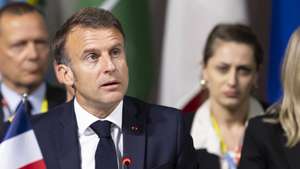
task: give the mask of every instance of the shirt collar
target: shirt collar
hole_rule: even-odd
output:
[[[32,105],[33,107],[32,113],[35,114],[39,112],[44,98],[45,97],[46,85],[45,83],[42,83],[38,88],[28,95],[28,99]],[[22,99],[22,96],[13,90],[11,89],[3,83],[1,85],[1,91],[3,95],[3,97],[8,104],[8,105],[11,110],[11,111],[15,111],[19,103]]]
[[[122,114],[123,104],[123,100],[121,101],[120,102],[117,107],[113,110],[113,112],[103,119],[99,119],[99,118],[86,111],[78,102],[76,98],[74,100],[74,109],[78,126],[78,128],[79,136],[84,135],[82,134],[87,135],[94,133],[90,128],[89,126],[93,123],[98,120],[106,120],[111,122],[120,129],[122,129]]]

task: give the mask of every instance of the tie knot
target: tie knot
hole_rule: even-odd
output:
[[[111,126],[111,122],[107,121],[101,121],[99,120],[97,121],[90,125],[90,126],[93,130],[98,136],[98,137],[103,138],[107,138],[111,137],[111,133],[110,128]]]

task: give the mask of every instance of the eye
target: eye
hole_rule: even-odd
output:
[[[218,65],[216,68],[218,72],[222,73],[223,74],[227,72],[228,72],[229,68],[229,66],[225,65]]]
[[[121,53],[122,50],[119,48],[114,48],[110,51],[110,55],[113,57],[119,57]]]
[[[253,70],[251,68],[245,67],[240,67],[239,70],[238,70],[241,75],[250,75],[251,74]]]
[[[20,41],[18,42],[17,42],[11,45],[12,49],[17,52],[21,52],[25,47],[27,43],[26,41]]]
[[[49,45],[47,40],[41,39],[39,39],[35,41],[35,45],[40,49],[45,48],[49,47],[47,46]]]
[[[89,62],[93,62],[97,61],[97,60],[99,57],[100,56],[95,53],[88,53],[90,54],[86,55],[86,60]]]

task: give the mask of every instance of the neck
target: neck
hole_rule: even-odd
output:
[[[40,85],[25,85],[17,84],[9,83],[11,82],[4,80],[6,79],[3,79],[3,83],[9,88],[17,93],[21,95],[25,93],[29,94],[35,90]]]
[[[88,101],[84,101],[86,100],[79,98],[81,97],[76,97],[77,100],[80,106],[81,106],[89,113],[101,119],[105,118],[112,113],[119,103],[120,102],[113,104],[109,104],[109,105],[105,103],[94,102],[90,100]]]
[[[230,128],[236,126],[244,126],[248,114],[249,108],[249,101],[247,100],[241,105],[236,108],[228,108],[221,105],[217,103],[212,100],[210,110],[212,114],[216,120],[219,125],[225,127]]]

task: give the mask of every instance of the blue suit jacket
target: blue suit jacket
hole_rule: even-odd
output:
[[[133,169],[189,169],[196,168],[194,151],[191,137],[187,133],[184,128],[183,120],[178,110],[161,106],[148,104],[133,98],[124,97],[122,130],[123,134],[123,151],[124,157],[128,157],[133,161],[128,168]],[[41,115],[33,121],[34,125],[34,129],[44,157],[48,169],[81,169],[80,147],[78,140],[78,129],[72,101],[59,106],[49,111],[49,113]],[[137,130],[132,128],[138,128]]]

